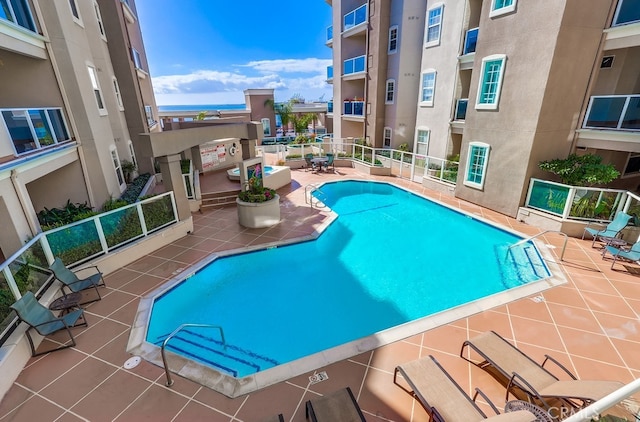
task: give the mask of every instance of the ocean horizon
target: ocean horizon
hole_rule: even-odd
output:
[[[242,110],[246,109],[246,104],[197,104],[195,105],[162,105],[158,106],[158,110],[162,112],[189,111],[204,111],[227,110]]]

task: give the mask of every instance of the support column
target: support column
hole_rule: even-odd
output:
[[[242,157],[243,160],[251,159],[256,157],[256,145],[257,141],[254,139],[253,140],[247,139],[241,139],[240,142],[241,143]]]
[[[189,203],[187,197],[181,170],[180,161],[182,157],[178,154],[158,157],[158,160],[163,179],[163,183],[166,191],[173,191],[178,213],[178,219],[181,221],[189,219],[191,217],[191,213]]]
[[[191,147],[191,157],[194,168],[196,168],[199,172],[203,172],[202,159],[200,152],[200,147],[199,145],[197,146]]]

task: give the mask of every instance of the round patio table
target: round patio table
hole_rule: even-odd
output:
[[[79,302],[82,296],[81,292],[73,292],[66,295],[67,296],[62,296],[53,301],[49,306],[50,310],[67,312],[68,313],[71,309],[79,307]]]
[[[530,412],[536,416],[536,421],[541,422],[553,422],[552,416],[544,409],[532,403],[522,400],[514,400],[506,403],[504,409],[505,413],[517,411],[522,410],[526,410]]]

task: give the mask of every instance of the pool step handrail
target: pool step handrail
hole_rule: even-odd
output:
[[[510,245],[507,251],[508,254],[513,247],[519,246],[547,233],[555,233],[560,234],[564,236],[564,241],[560,257],[560,260],[563,261],[564,254],[566,249],[566,247],[568,240],[568,235],[561,231],[555,230],[546,230],[544,231],[528,237]]]
[[[187,327],[215,328],[220,331],[221,339],[224,348],[226,351],[227,346],[224,334],[223,328],[217,325],[205,324],[185,323],[176,328],[173,332],[168,335],[163,342],[161,348],[161,354],[166,377],[166,386],[171,387],[174,382],[171,377],[166,358],[165,350],[167,345],[170,340],[174,337],[182,330]]]
[[[319,185],[315,183],[312,183],[305,186],[305,203],[309,204],[314,209],[313,194],[316,190],[317,191],[324,195],[324,193],[319,189]],[[325,206],[321,201],[317,200],[316,199],[315,207],[319,209],[320,208],[324,208]],[[322,203],[322,207],[318,207],[318,203]]]

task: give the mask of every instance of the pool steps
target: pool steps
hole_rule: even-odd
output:
[[[244,374],[251,373],[255,373],[268,368],[276,366],[279,364],[276,360],[258,354],[246,349],[230,344],[225,344],[221,341],[208,336],[203,335],[192,330],[185,329],[178,334],[173,336],[171,342],[167,346],[168,349],[218,369],[235,377],[237,377],[240,371]],[[156,337],[154,344],[160,346],[171,333]]]

